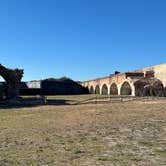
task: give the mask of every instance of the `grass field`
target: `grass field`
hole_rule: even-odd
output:
[[[142,166],[162,166],[166,165],[166,104],[165,100],[157,100],[155,101],[149,101],[145,102],[141,101],[137,101],[117,103],[99,104],[75,105],[64,105],[59,106],[53,105],[39,106],[26,108],[10,109],[0,109],[0,166],[10,165],[13,166],[18,165],[22,166],[26,165],[43,166],[110,166],[114,165],[119,166],[137,165]],[[81,100],[87,97],[73,96],[66,96],[65,98],[61,96],[59,99],[64,100]],[[54,100],[57,98],[53,97],[51,98]]]

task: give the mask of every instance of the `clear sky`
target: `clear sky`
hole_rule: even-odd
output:
[[[0,0],[0,63],[12,68],[18,67],[25,69],[24,80],[28,80],[41,79],[51,77],[57,77],[68,76],[75,80],[87,80],[108,75],[117,70],[122,72],[166,62],[166,0]]]

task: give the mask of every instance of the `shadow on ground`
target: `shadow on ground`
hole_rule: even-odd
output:
[[[32,98],[29,98],[25,99],[21,99],[14,103],[10,103],[7,101],[1,101],[0,104],[0,109],[18,108],[28,107],[32,107],[46,105],[73,105],[71,104],[75,101],[70,100],[58,99],[48,99],[46,102],[46,103],[41,99]]]

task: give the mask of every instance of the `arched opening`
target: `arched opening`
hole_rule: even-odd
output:
[[[144,86],[143,95],[146,96],[158,96],[163,97],[164,95],[164,88],[163,84],[158,84],[158,86],[155,86],[154,84],[152,85],[148,85]]]
[[[157,96],[157,95],[153,86],[151,85],[146,85],[144,88],[143,92],[144,96]]]
[[[95,92],[93,86],[91,86],[89,90],[90,94],[94,94]]]
[[[110,94],[113,95],[118,95],[118,88],[116,84],[114,83],[113,83],[110,88]]]
[[[24,74],[23,70],[17,69],[11,70],[13,69],[9,69],[4,66],[0,64],[0,76],[2,76],[6,82],[7,87],[6,90],[6,99],[10,100],[14,100],[13,101],[18,98],[19,94],[19,88],[21,80],[23,76],[23,72]]]
[[[164,86],[162,82],[162,81],[159,80],[155,78],[143,78],[139,80],[134,83],[136,94],[136,96],[162,96],[160,97],[164,96]]]
[[[6,89],[7,87],[6,82],[3,77],[0,76],[0,100],[2,100],[6,98]]]
[[[132,94],[132,90],[130,84],[128,82],[124,82],[121,87],[120,94],[123,95],[131,95]]]
[[[166,86],[164,89],[164,97],[166,97]]]
[[[105,83],[102,87],[102,95],[108,95],[108,88],[106,84]]]
[[[100,88],[98,84],[95,89],[95,94],[100,94]]]

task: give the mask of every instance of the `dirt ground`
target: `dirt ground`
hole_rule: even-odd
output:
[[[157,100],[155,101],[136,101],[117,103],[94,104],[66,106],[58,106],[54,105],[50,106],[39,106],[26,108],[10,109],[0,109],[0,166],[13,166],[18,165],[23,166],[27,165],[38,166],[116,166],[162,166],[166,165],[166,100]]]

